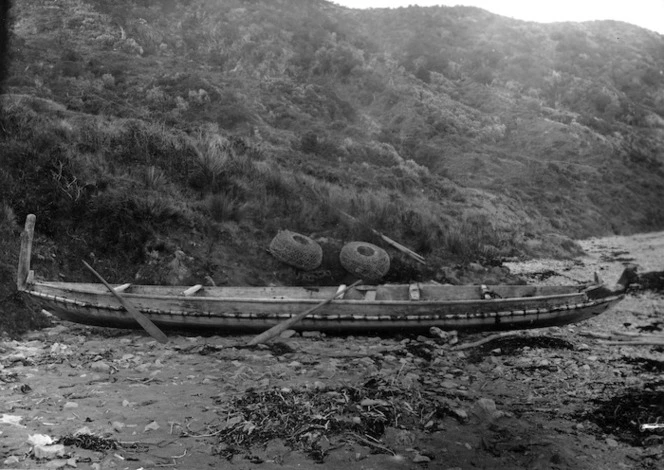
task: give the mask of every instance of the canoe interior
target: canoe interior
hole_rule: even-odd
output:
[[[188,297],[183,294],[190,286],[162,286],[132,285],[121,292],[124,297],[173,297],[220,299],[269,300],[325,300],[334,295],[338,288],[334,286],[312,287],[203,287],[194,294]],[[579,293],[583,288],[575,286],[491,285],[487,288],[502,299],[508,299],[566,295]],[[482,299],[482,286],[447,286],[419,284],[419,302],[440,301],[477,300]],[[382,285],[380,286],[360,286],[349,291],[344,295],[343,300],[405,301],[410,300],[410,285]],[[56,295],[62,295],[67,292],[73,293],[87,293],[99,295],[110,295],[104,285],[91,283],[40,282],[30,287],[35,290]],[[367,296],[373,291],[376,295]]]

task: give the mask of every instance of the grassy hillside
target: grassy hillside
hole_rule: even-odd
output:
[[[502,18],[479,9],[460,7],[404,8],[396,10],[350,10],[325,1],[85,0],[27,0],[14,4],[10,75],[6,83],[0,127],[0,228],[15,234],[27,213],[37,213],[36,270],[45,276],[87,280],[80,259],[91,261],[112,281],[121,281],[235,284],[336,284],[346,277],[335,256],[345,241],[365,240],[386,246],[394,259],[387,281],[421,279],[455,282],[506,277],[503,269],[449,268],[477,263],[489,268],[507,257],[544,255],[567,256],[578,251],[571,237],[663,229],[664,162],[664,37],[618,22],[543,25]],[[280,228],[315,236],[325,248],[325,263],[317,272],[301,273],[276,261],[264,250]],[[422,267],[390,249],[370,232],[371,227],[423,254],[429,262]],[[14,270],[15,242],[3,237],[3,270]],[[173,270],[177,250],[184,252],[184,269]]]

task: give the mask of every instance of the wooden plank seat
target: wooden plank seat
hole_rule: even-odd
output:
[[[183,297],[184,296],[191,296],[201,290],[203,286],[200,284],[198,284],[188,288],[182,292]]]
[[[414,301],[419,301],[421,298],[421,293],[419,283],[411,283],[409,287],[409,300]]]

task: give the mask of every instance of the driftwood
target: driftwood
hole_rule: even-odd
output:
[[[469,349],[480,346],[495,340],[507,337],[514,336],[522,336],[525,332],[518,330],[516,331],[510,331],[492,335],[482,339],[475,342],[467,343],[456,346],[451,348],[452,351],[458,351],[462,350]]]
[[[609,333],[580,332],[579,335],[593,338],[601,340],[602,344],[613,345],[621,345],[625,346],[636,345],[660,345],[664,346],[664,334],[657,335],[655,334],[644,334],[628,332],[618,332],[614,331]]]
[[[601,341],[602,344],[610,345],[633,346],[664,346],[664,336],[654,339],[629,340],[617,341]]]

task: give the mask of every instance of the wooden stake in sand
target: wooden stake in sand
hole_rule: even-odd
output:
[[[36,220],[36,216],[33,214],[29,214],[26,218],[24,229],[21,235],[21,243],[18,268],[17,273],[17,289],[22,292],[27,287],[30,269],[32,245],[34,234],[34,229]]]

